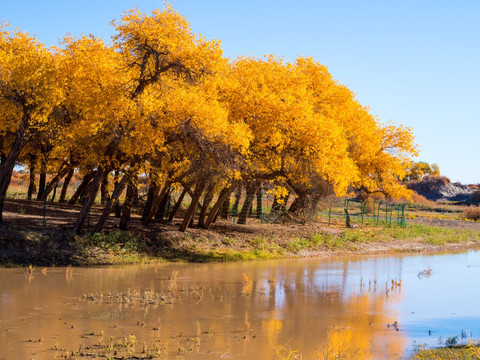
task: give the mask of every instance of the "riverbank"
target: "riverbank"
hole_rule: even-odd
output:
[[[146,228],[141,226],[138,214],[133,216],[130,231],[120,231],[114,227],[114,222],[108,224],[104,233],[77,235],[68,230],[73,222],[75,213],[78,209],[58,204],[50,205],[43,224],[42,207],[41,203],[18,200],[8,202],[5,220],[0,227],[0,266],[23,266],[98,265],[174,261],[199,262],[250,260],[295,257],[325,257],[337,255],[413,253],[418,252],[427,253],[447,251],[457,251],[480,248],[480,230],[465,227],[461,221],[432,225],[410,222],[406,228],[365,226],[364,228],[344,229],[341,219],[327,223],[321,221],[304,224],[285,223],[281,224],[261,224],[253,219],[249,225],[236,225],[230,220],[220,220],[209,230],[190,228],[185,232],[177,231],[178,224],[157,222]],[[92,212],[92,224],[98,214]]]
[[[412,358],[412,360],[475,360],[480,359],[480,348],[478,342],[472,342],[467,345],[458,345],[448,346],[431,349],[422,349],[417,352]],[[452,339],[456,341],[454,337]]]

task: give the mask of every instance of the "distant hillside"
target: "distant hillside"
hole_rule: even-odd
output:
[[[436,201],[469,201],[475,190],[470,188],[466,185],[463,185],[459,183],[451,183],[447,177],[441,176],[426,176],[420,181],[410,181],[407,185],[408,188],[423,196],[429,200]]]

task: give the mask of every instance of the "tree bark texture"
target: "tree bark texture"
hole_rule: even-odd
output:
[[[149,187],[145,204],[142,214],[142,221],[143,221],[147,218],[152,206],[155,195],[156,196],[158,189],[157,190],[158,187],[154,181],[150,181]]]
[[[221,209],[221,218],[224,219],[228,219],[230,208],[230,195],[224,202]]]
[[[71,168],[67,174],[65,178],[60,196],[59,202],[62,203],[66,202],[66,196],[69,185],[74,174],[74,168]]]
[[[195,214],[195,211],[198,205],[201,196],[204,190],[205,186],[205,182],[203,181],[199,181],[196,185],[194,192],[192,196],[192,200],[181,225],[180,224],[179,231],[180,231],[184,232],[187,228],[193,219]]]
[[[119,202],[120,201],[116,201],[114,205],[114,210],[116,219],[121,217],[121,206]],[[119,181],[118,182],[119,177],[119,173],[116,169],[114,172],[114,188],[118,185]],[[117,195],[120,196],[120,195],[121,194]]]
[[[241,184],[236,190],[235,195],[235,199],[233,207],[234,214],[238,215],[240,202],[241,197],[242,193],[243,187]]]
[[[40,176],[38,190],[36,201],[43,201],[43,195],[45,191],[46,183],[46,171],[47,165],[45,156],[42,156],[40,172]]]
[[[55,186],[53,190],[53,193],[51,198],[50,201],[51,202],[53,203],[55,199],[57,191],[57,186]]]
[[[64,176],[70,171],[71,167],[67,166],[63,166],[61,169],[54,178],[50,181],[42,195],[40,200],[43,201],[46,199],[52,190],[56,189],[57,185]]]
[[[100,189],[101,195],[101,203],[102,205],[106,205],[109,199],[108,184],[108,179],[109,173],[105,172],[105,173],[101,181],[101,185]]]
[[[68,202],[69,205],[74,205],[78,200],[82,194],[85,188],[90,182],[94,177],[97,171],[91,171],[85,175],[82,181],[71,198]]]
[[[26,137],[29,118],[30,118],[30,112],[24,110],[24,114],[23,115],[17,131],[16,136],[8,155],[6,159],[2,162],[2,166],[0,169],[0,224],[3,219],[3,209],[7,191],[8,187],[10,183],[14,167],[17,160],[24,145]]]
[[[172,222],[175,215],[180,207],[185,196],[189,190],[189,187],[184,187],[178,199],[172,208],[168,217],[168,222]]]
[[[209,229],[214,220],[223,204],[230,198],[232,190],[232,187],[227,187],[222,190],[219,195],[217,200],[209,214],[207,218],[203,227],[206,229]]]
[[[98,232],[102,231],[104,226],[110,215],[113,207],[118,203],[118,199],[127,184],[130,180],[131,174],[126,173],[122,178],[120,182],[117,181],[111,196],[107,203],[105,207],[95,228],[95,232]]]
[[[75,224],[73,228],[73,231],[78,234],[80,233],[84,225],[89,212],[95,200],[100,184],[103,175],[105,170],[100,166],[99,166],[91,183],[88,196],[86,199],[78,216]]]
[[[169,201],[169,197],[171,189],[169,187],[167,190],[166,196],[164,196],[160,203],[157,211],[155,215],[155,219],[158,220],[164,220],[166,209]]]
[[[137,187],[137,179],[131,178],[128,183],[125,201],[122,206],[122,213],[119,226],[120,230],[127,230],[130,221],[131,215],[131,208],[133,204],[135,197],[135,191]]]
[[[246,197],[243,204],[242,208],[239,214],[238,222],[237,223],[242,225],[247,223],[247,218],[251,208],[252,203],[256,193],[258,186],[257,182],[255,181],[251,181],[247,186],[246,193]]]
[[[171,183],[168,179],[167,181],[159,193],[154,199],[150,210],[148,215],[143,222],[144,225],[148,225],[148,224],[154,216],[158,210],[160,204],[164,197],[167,196],[168,191],[170,187]]]
[[[27,192],[27,200],[31,200],[33,195],[36,191],[36,157],[33,153],[30,157],[29,179],[29,184]]]
[[[263,195],[262,190],[260,187],[257,191],[256,196],[257,202],[256,213],[256,217],[257,219],[261,219],[262,218],[263,208],[263,203],[262,205],[263,199]]]
[[[200,212],[198,222],[198,227],[204,227],[206,213],[207,215],[208,208],[213,198],[214,194],[214,184],[210,184],[207,189],[205,193],[203,203]]]

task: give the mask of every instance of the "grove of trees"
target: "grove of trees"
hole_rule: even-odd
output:
[[[240,212],[240,223],[244,223],[258,188],[267,186],[279,199],[289,194],[295,198],[290,210],[313,209],[319,200],[331,193],[341,197],[354,187],[368,194],[381,193],[389,197],[408,197],[408,190],[398,181],[405,177],[410,158],[416,151],[411,129],[392,124],[383,124],[357,101],[350,90],[333,79],[327,68],[311,58],[301,57],[291,62],[271,56],[261,58],[245,57],[229,60],[224,57],[218,41],[208,40],[193,32],[185,18],[169,5],[148,15],[132,9],[112,24],[117,31],[109,44],[94,36],[65,37],[57,47],[47,48],[32,36],[5,24],[0,27],[0,221],[8,187],[15,164],[23,164],[30,172],[29,198],[45,199],[63,178],[60,201],[66,201],[67,188],[74,173],[82,174],[83,182],[68,201],[73,204],[83,199],[73,231],[82,232],[89,211],[100,191],[104,209],[95,231],[101,231],[107,219],[118,205],[120,194],[127,191],[121,209],[120,228],[127,227],[140,176],[147,175],[149,188],[143,211],[143,224],[147,226],[158,211],[172,187],[190,192],[192,200],[180,226],[182,232],[191,224],[199,209],[198,226],[208,228],[233,192],[245,188],[247,195]],[[40,174],[40,182],[36,185],[36,174]],[[48,184],[46,174],[51,174]]]

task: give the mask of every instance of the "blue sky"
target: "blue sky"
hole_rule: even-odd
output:
[[[240,54],[258,56],[273,54],[292,61],[298,56],[311,56],[328,67],[334,78],[355,92],[360,103],[370,106],[372,112],[383,122],[391,121],[413,128],[420,151],[419,160],[439,164],[442,174],[462,183],[480,183],[480,20],[480,0],[446,1],[441,0],[403,1],[356,1],[334,0],[267,1],[257,0],[230,1],[226,0],[176,0],[173,7],[187,17],[194,31],[207,37],[221,40],[225,56],[233,58]],[[113,32],[110,21],[120,17],[125,10],[135,7],[144,12],[163,7],[163,0],[96,0],[1,0],[0,5],[0,18],[6,19],[12,26],[36,35],[39,40],[48,45],[54,45],[65,35],[94,34],[107,40]]]

